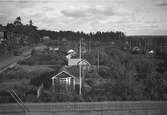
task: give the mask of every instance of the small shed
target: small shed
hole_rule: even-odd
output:
[[[80,81],[79,72],[79,66],[66,66],[61,68],[59,73],[55,75],[51,78],[52,80],[52,86],[55,92],[59,93],[72,92],[79,92]],[[82,77],[81,77],[82,79],[84,78]]]
[[[70,73],[66,71],[62,71],[52,77],[51,80],[52,78],[52,85],[55,90],[56,88],[56,92],[62,92],[73,91],[71,90],[75,89],[75,79],[76,77],[70,74]]]

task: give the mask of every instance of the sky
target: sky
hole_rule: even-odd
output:
[[[40,29],[44,29],[56,31],[62,30],[79,31],[87,32],[108,31],[121,31],[128,35],[167,35],[167,0],[0,0],[0,24],[5,25],[14,21],[16,17],[20,16],[22,20],[23,24],[28,24],[30,19],[33,21],[34,25]]]

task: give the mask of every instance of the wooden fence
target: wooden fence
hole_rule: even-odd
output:
[[[120,102],[115,101],[113,102],[94,102],[88,103],[90,102],[76,103],[25,103],[26,108],[28,108],[25,113],[24,111],[21,107],[16,104],[0,104],[0,115],[167,115],[167,102],[153,101],[144,101],[128,102],[130,101]]]

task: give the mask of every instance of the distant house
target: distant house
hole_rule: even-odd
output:
[[[150,50],[149,52],[148,50],[148,54],[154,54],[156,52],[154,50]]]
[[[83,59],[77,58],[73,58],[73,56],[77,53],[73,50],[71,49],[66,53],[69,54],[65,57],[68,59],[68,66],[74,66],[79,64],[77,63]]]
[[[69,54],[65,57],[69,60],[75,56],[76,54],[76,52],[72,49],[71,49],[66,53]]]
[[[142,50],[137,46],[135,46],[134,48],[133,46],[132,53],[138,53]]]
[[[87,60],[83,59],[82,59],[76,64],[79,65],[81,64],[83,66],[91,66],[91,65]]]
[[[156,52],[153,50],[148,50],[148,52],[147,50],[145,54],[146,56],[151,58],[155,56]]]
[[[90,66],[91,65],[87,60],[78,58],[73,58],[75,59],[68,59],[68,66],[74,66],[82,64],[80,65],[84,66]]]
[[[39,40],[44,41],[49,41],[50,39],[50,37],[48,36],[44,36]]]
[[[82,70],[85,71],[89,71],[90,69],[91,64],[87,61],[87,60],[84,59],[80,60],[77,64],[77,65],[81,65]]]
[[[76,53],[75,51],[71,49],[71,51],[70,49],[67,53],[69,54],[65,57],[68,59],[68,66],[74,66],[79,65],[82,64],[80,65],[90,66],[90,64],[87,60],[80,58],[75,58],[73,57],[77,54]]]
[[[49,47],[49,50],[52,51],[58,51],[60,49],[57,47]]]

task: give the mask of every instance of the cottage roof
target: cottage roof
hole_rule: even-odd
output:
[[[73,76],[75,76],[77,79],[79,76],[79,66],[66,66],[62,68],[61,67],[60,71],[65,71]]]
[[[91,65],[87,60],[83,59],[81,60],[77,63],[79,66],[80,62],[82,64],[86,63],[84,64]]]
[[[51,79],[54,79],[58,77],[61,78],[71,77],[75,78],[75,76],[74,76],[68,72],[66,71],[62,71],[52,77]]]
[[[66,53],[73,53],[76,52],[72,49],[71,49]]]

